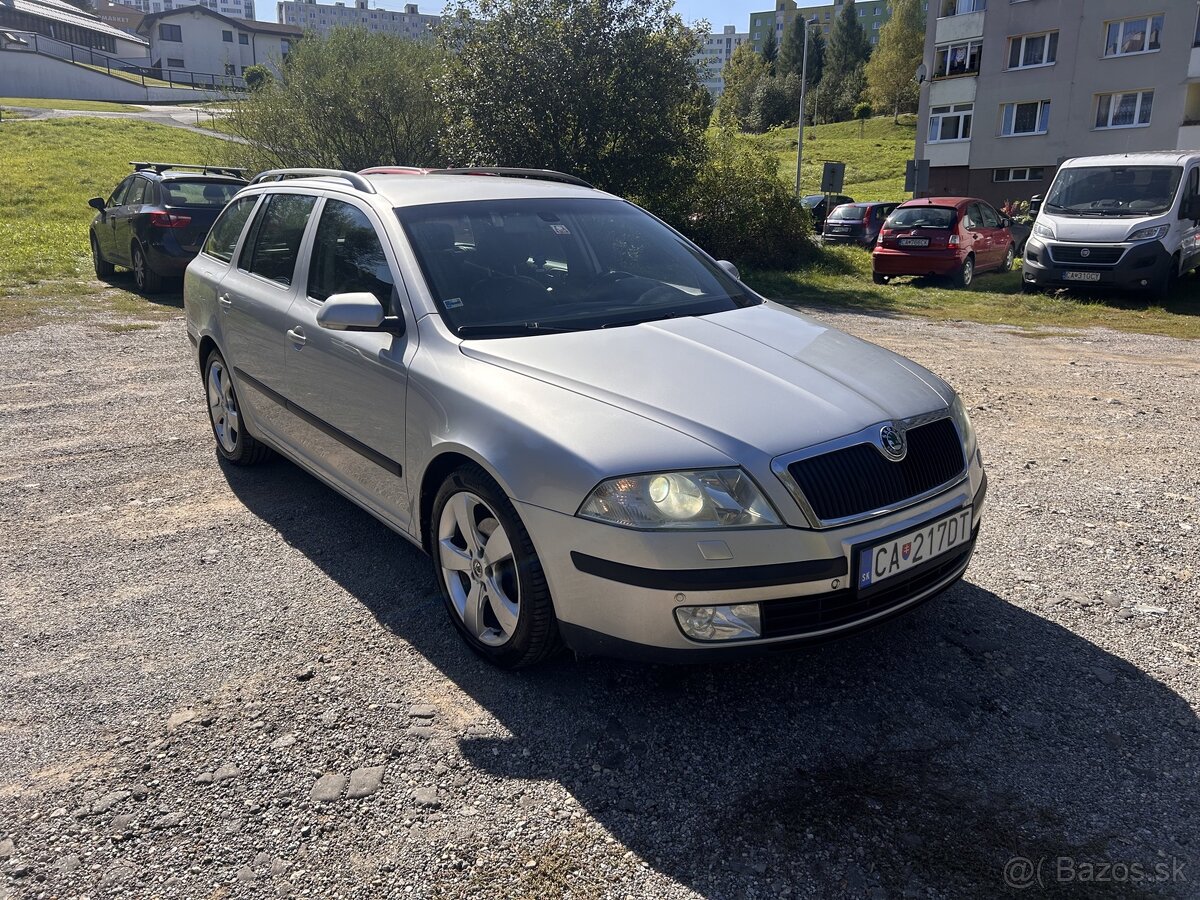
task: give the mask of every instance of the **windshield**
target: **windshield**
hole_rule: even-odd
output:
[[[199,180],[193,181],[173,179],[162,183],[166,198],[165,205],[173,207],[178,206],[223,208],[238,190],[245,186],[244,183],[219,182],[208,180]]]
[[[1043,208],[1056,214],[1074,216],[1115,216],[1138,217],[1163,213],[1171,208],[1183,171],[1181,167],[1172,166],[1091,167],[1063,168],[1057,174]]]
[[[866,207],[844,205],[834,209],[829,218],[833,220],[839,220],[860,221],[865,217]]]
[[[802,198],[801,203],[803,207],[812,209],[824,201],[825,196],[821,194],[815,195],[808,195]]]
[[[412,245],[443,321],[461,338],[496,337],[621,326],[675,317],[704,315],[757,304],[761,302],[674,232],[638,208],[619,200],[554,198],[459,202],[399,208],[395,211]]]
[[[907,229],[923,227],[930,228],[948,229],[954,226],[956,209],[948,207],[928,206],[900,207],[891,213],[885,223],[885,227],[895,229]]]

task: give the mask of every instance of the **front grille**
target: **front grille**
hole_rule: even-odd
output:
[[[964,566],[975,544],[973,539],[942,560],[936,560],[928,568],[922,567],[911,573],[897,576],[862,594],[853,588],[802,597],[762,602],[762,637],[800,636],[848,625],[898,606],[938,584]]]
[[[893,508],[907,500],[925,494],[946,483],[962,473],[965,463],[960,439],[951,419],[942,418],[906,431],[908,448],[906,457],[900,462],[889,461],[873,444],[858,444],[792,463],[787,469],[822,523],[860,515],[877,509]]]
[[[1124,253],[1124,247],[1073,247],[1058,245],[1050,245],[1051,255],[1055,262],[1068,264],[1083,265],[1112,265],[1118,262]],[[1086,249],[1087,255],[1083,255]]]

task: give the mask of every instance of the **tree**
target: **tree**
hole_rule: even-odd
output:
[[[858,96],[849,97],[844,87],[870,56],[871,46],[864,30],[859,23],[859,17],[853,0],[848,0],[835,19],[825,51],[823,79],[832,78],[834,83],[839,86],[836,92],[824,92],[831,101],[830,118],[836,122],[848,118],[853,107],[858,101]]]
[[[815,24],[810,26],[809,43],[807,66],[807,84],[809,88],[820,84],[823,78],[826,49],[826,42],[820,26]]]
[[[723,124],[741,126],[748,121],[753,95],[759,81],[766,76],[766,66],[761,56],[755,52],[751,43],[747,42],[737,46],[723,70],[724,89],[717,103],[718,118]]]
[[[804,20],[802,15],[798,12],[785,31],[778,53],[775,70],[777,76],[784,77],[793,73],[799,78],[804,68]],[[809,40],[807,66],[807,82],[810,87],[820,82],[824,61],[825,43],[820,24],[811,24],[809,28]]]
[[[270,68],[262,64],[255,64],[245,68],[243,72],[243,78],[248,89],[253,92],[260,90],[270,82],[274,80],[274,76]]]
[[[915,73],[923,58],[926,22],[920,0],[893,0],[891,19],[881,29],[879,42],[865,68],[868,90],[873,105],[881,111],[891,109],[896,123],[901,111],[915,111],[919,95],[919,88],[915,80]]]
[[[444,144],[453,163],[466,165],[499,164],[550,168],[575,173],[606,189],[649,203],[679,190],[693,179],[703,157],[703,123],[698,118],[700,84],[693,56],[701,46],[700,31],[689,27],[672,10],[672,0],[458,0],[443,20],[443,41],[454,52],[438,88],[438,100],[445,113]]]
[[[752,96],[749,113],[746,124],[749,130],[760,133],[768,131],[772,127],[785,124],[794,124],[798,98],[793,97],[789,91],[789,85],[796,84],[794,75],[786,79],[778,77],[762,77],[758,82]]]
[[[441,51],[436,45],[358,28],[338,28],[323,36],[311,34],[296,42],[279,77],[267,81],[232,106],[228,122],[231,131],[248,142],[240,151],[243,163],[253,170],[295,166],[329,167],[353,170],[379,164],[442,165],[438,147],[440,111],[431,98],[431,85],[442,69]]]
[[[774,27],[768,27],[762,43],[761,55],[765,64],[767,73],[773,75],[776,70],[775,64],[778,52],[778,45]]]

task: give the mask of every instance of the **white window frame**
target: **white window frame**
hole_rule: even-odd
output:
[[[1150,53],[1161,52],[1162,31],[1165,15],[1161,12],[1157,12],[1128,18],[1105,21],[1102,36],[1103,40],[1102,53],[1102,58],[1113,58]],[[1122,51],[1121,48],[1126,38],[1126,27],[1134,23],[1144,25],[1144,46],[1141,50]],[[1110,29],[1114,26],[1119,26],[1116,44],[1116,50],[1110,53],[1108,36]],[[1154,23],[1158,19],[1158,27],[1157,31],[1159,46],[1150,48],[1151,35],[1155,33]]]
[[[974,102],[935,107],[931,108],[926,143],[952,143],[970,141],[973,124],[974,110]],[[957,117],[959,121],[957,137],[949,138],[941,138],[943,117]]]
[[[1096,114],[1093,130],[1107,130],[1149,127],[1153,109],[1154,88],[1097,94],[1094,107]],[[1121,102],[1121,98],[1131,95],[1136,96],[1133,117],[1133,122],[1126,124],[1111,124]],[[1100,106],[1107,98],[1108,102],[1107,125],[1095,124],[1100,114]],[[1150,112],[1144,122],[1140,121],[1143,105],[1146,100],[1148,94]]]
[[[959,41],[935,46],[933,78],[977,76],[980,70],[983,42],[981,38]],[[960,48],[965,48],[967,61],[971,60],[971,48],[976,47],[976,68],[950,73],[949,68],[953,52]],[[939,55],[944,53],[943,62],[944,71],[938,68]]]
[[[1044,166],[1026,166],[1019,167],[998,168],[993,170],[993,182],[998,183],[1044,181]],[[1035,172],[1039,174],[1035,177],[1031,174]],[[1005,173],[1005,177],[1001,178],[1001,173]]]
[[[1001,121],[999,132],[999,137],[1021,137],[1045,134],[1048,132],[1050,99],[1034,100],[1014,101],[1000,105]],[[1017,114],[1017,107],[1030,104],[1037,104],[1037,112],[1035,130],[1018,132],[1005,130],[1006,121],[1010,123],[1010,127],[1015,127]],[[1011,114],[1007,111],[1011,110]]]
[[[1050,36],[1058,37],[1059,32],[1058,28],[1053,30],[1010,37],[1008,45],[1008,54],[1006,60],[1006,71],[1053,66],[1056,62],[1058,40],[1054,41],[1054,51],[1055,59],[1048,59],[1051,47]],[[1031,41],[1042,40],[1042,54],[1043,62],[1038,63],[1024,64],[1026,47]],[[1017,65],[1011,65],[1013,46],[1019,47]]]

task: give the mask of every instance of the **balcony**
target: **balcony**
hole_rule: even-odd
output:
[[[935,43],[940,44],[968,40],[982,37],[983,33],[986,0],[944,0],[942,7],[942,15],[937,19],[935,27]]]

